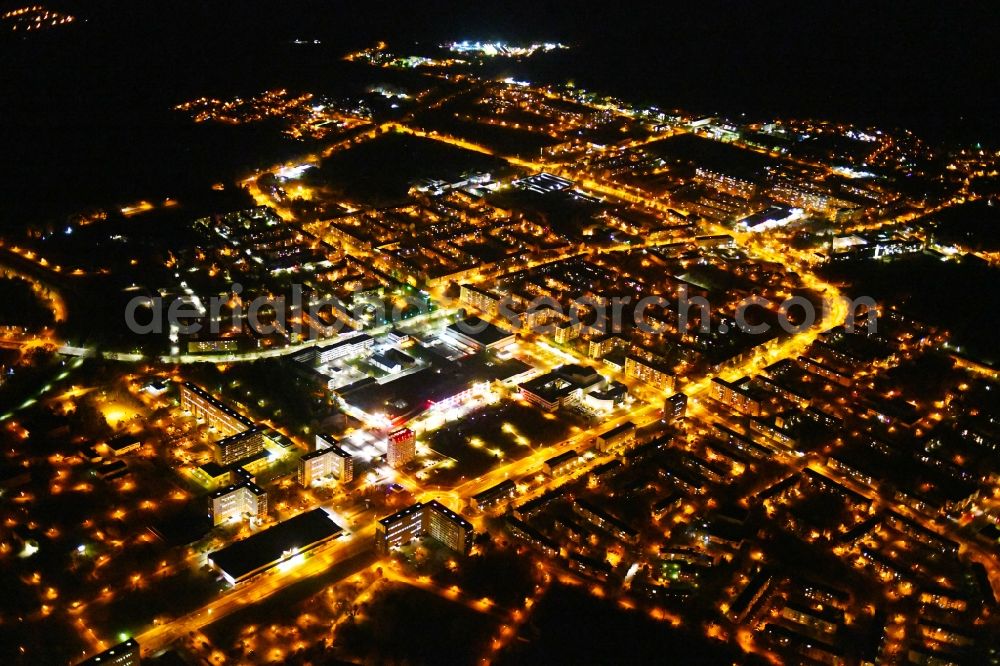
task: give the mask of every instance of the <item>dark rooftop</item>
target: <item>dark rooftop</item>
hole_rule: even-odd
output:
[[[447,330],[451,332],[459,334],[472,339],[484,346],[489,346],[501,341],[512,336],[512,333],[477,317],[473,316],[448,326]]]
[[[209,559],[233,581],[238,581],[250,574],[273,565],[290,556],[292,551],[303,551],[321,542],[337,536],[344,530],[322,509],[317,508],[300,514],[275,526],[225,547],[209,555]]]

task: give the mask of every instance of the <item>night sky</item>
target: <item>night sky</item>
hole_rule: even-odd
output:
[[[523,66],[534,80],[575,81],[578,85],[672,108],[749,117],[818,117],[908,128],[934,141],[1000,144],[997,56],[994,36],[1000,16],[986,4],[837,2],[818,7],[808,3],[707,1],[670,7],[668,3],[610,3],[583,11],[577,3],[543,1],[462,3],[230,2],[111,2],[105,0],[51,4],[84,20],[71,28],[22,37],[0,35],[0,143],[3,147],[0,218],[7,227],[46,210],[61,214],[73,204],[102,205],[109,198],[121,201],[163,188],[171,180],[203,182],[202,157],[226,152],[225,145],[208,145],[169,108],[197,95],[252,94],[272,86],[311,90],[333,87],[344,78],[339,58],[347,51],[385,38],[398,46],[463,38],[550,39],[573,44],[573,50]],[[320,46],[304,48],[288,45],[294,39],[322,39]]]

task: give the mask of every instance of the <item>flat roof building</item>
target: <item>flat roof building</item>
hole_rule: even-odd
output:
[[[432,500],[424,506],[424,516],[423,525],[424,531],[427,535],[457,552],[467,554],[471,546],[473,531],[473,526],[461,516],[436,500]]]
[[[630,353],[625,359],[624,372],[626,377],[633,378],[651,385],[660,390],[669,391],[674,389],[675,377],[672,373],[672,369],[661,362],[647,359]]]
[[[471,546],[473,531],[472,525],[461,516],[436,500],[425,503],[418,502],[378,521],[376,525],[376,547],[379,552],[386,553],[419,537],[427,536],[462,554],[467,554]]]
[[[264,448],[264,440],[262,431],[256,427],[252,427],[242,432],[220,439],[214,443],[216,461],[222,465],[228,465],[249,457],[261,452]]]
[[[300,514],[268,529],[236,542],[207,556],[209,560],[223,575],[232,585],[241,582],[295,556],[313,549],[341,535],[343,531],[323,509],[317,508]]]
[[[460,301],[474,307],[480,311],[494,316],[498,314],[501,297],[498,295],[470,284],[463,284],[460,288]]]
[[[567,473],[580,464],[582,460],[581,456],[574,450],[570,450],[546,460],[543,464],[543,469],[546,474],[550,476],[556,476]]]
[[[481,511],[484,511],[499,505],[513,498],[516,494],[516,486],[513,480],[507,479],[473,496],[471,503],[473,507]]]
[[[221,465],[214,461],[210,461],[197,467],[192,470],[192,475],[201,483],[210,490],[214,490],[229,484],[231,479],[229,467]]]
[[[386,553],[393,548],[403,545],[419,537],[423,529],[423,504],[419,502],[377,521],[376,526],[376,547],[381,553]]]
[[[636,434],[636,426],[629,420],[597,436],[596,441],[597,450],[603,453],[620,446],[625,445],[635,440]]]
[[[497,382],[514,383],[531,370],[531,366],[517,359],[497,359],[492,354],[480,353],[454,360],[433,356],[430,360],[431,365],[399,376],[392,381],[381,383],[369,377],[337,390],[342,399],[352,407],[370,414],[381,414],[400,425],[426,411],[446,409],[459,406]]]
[[[715,377],[711,380],[710,393],[712,398],[742,414],[750,416],[760,416],[763,406],[761,401],[750,394],[746,386],[749,380],[743,380],[736,382],[731,382],[719,377]]]
[[[542,172],[525,178],[514,181],[513,185],[519,188],[529,190],[538,194],[546,194],[566,190],[573,186],[573,181],[545,172]]]
[[[522,383],[518,387],[525,399],[547,411],[554,411],[571,401],[581,399],[585,393],[595,390],[605,384],[605,378],[589,367],[573,364],[569,364],[557,368],[548,373]]]
[[[681,392],[668,396],[664,402],[664,419],[668,422],[674,422],[684,417],[686,413],[687,399],[687,395]]]
[[[621,383],[616,381],[610,381],[606,388],[595,389],[589,392],[585,392],[583,396],[583,403],[592,408],[606,411],[610,411],[623,404],[628,395],[628,387]]]
[[[140,438],[129,434],[124,434],[111,438],[106,445],[111,454],[117,456],[122,456],[132,452],[140,450],[142,445]]]
[[[267,492],[249,478],[241,482],[222,488],[212,493],[209,497],[209,516],[213,521],[213,525],[217,526],[234,518],[249,517],[250,519],[263,520],[267,514]]]
[[[515,334],[477,317],[469,317],[461,321],[450,325],[446,329],[446,333],[458,342],[474,351],[478,351],[501,348],[515,342]]]
[[[416,454],[416,434],[408,428],[400,428],[390,433],[387,438],[387,461],[390,467],[395,469],[403,466],[415,458]]]
[[[190,382],[183,382],[180,387],[180,396],[181,408],[197,418],[204,419],[210,427],[220,432],[225,436],[236,434],[252,428],[254,424],[250,419],[239,413],[198,386]]]
[[[140,663],[140,647],[138,643],[135,639],[130,638],[125,641],[114,646],[79,663],[78,666],[138,666]]]
[[[336,480],[342,483],[348,483],[353,479],[354,467],[353,457],[337,445],[333,444],[302,455],[299,461],[298,472],[298,482],[305,487],[309,487],[324,480]]]
[[[414,358],[403,352],[393,348],[390,348],[382,352],[377,352],[371,355],[369,362],[375,367],[387,373],[396,373],[401,371],[405,368],[410,368],[414,366],[416,362]]]
[[[316,347],[316,360],[321,365],[340,359],[359,355],[370,351],[374,346],[374,338],[366,333],[360,333],[342,337],[329,344]]]

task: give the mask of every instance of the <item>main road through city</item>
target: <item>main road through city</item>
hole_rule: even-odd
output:
[[[278,566],[259,576],[235,586],[201,607],[185,615],[152,627],[135,637],[145,655],[152,655],[191,632],[261,600],[288,586],[324,572],[336,564],[374,550],[374,522],[359,530],[312,551],[300,563],[286,567]],[[360,569],[365,565],[364,558],[358,558]],[[345,571],[344,577],[351,575],[354,571]]]
[[[295,567],[277,567],[259,577],[236,586],[189,614],[150,628],[136,637],[145,654],[152,654],[205,625],[267,597],[293,583],[321,574],[335,564],[374,549],[374,526],[373,522],[358,531],[317,550]],[[823,296],[824,305],[821,317],[814,326],[765,345],[751,358],[722,372],[721,376],[730,379],[755,372],[761,365],[801,355],[822,331],[843,324],[849,315],[847,302],[836,287],[817,277],[808,270],[812,257],[786,247],[777,252],[750,235],[736,235],[737,242],[750,256],[780,263],[797,272],[807,288]],[[454,487],[435,491],[412,488],[420,498],[437,497],[462,510],[470,497],[506,479],[523,479],[537,473],[545,460],[572,447],[587,448],[597,434],[629,419],[640,426],[659,418],[660,404],[648,401],[644,406],[595,426]],[[599,180],[561,164],[505,158],[513,165],[533,171],[550,171],[576,179],[586,189],[644,207],[653,212],[666,213],[668,206],[631,188],[627,189]],[[220,355],[183,355],[160,357],[162,361],[176,363],[213,361],[230,362],[290,354],[313,345],[317,341],[307,341],[277,349]],[[400,132],[453,145],[468,150],[494,155],[492,150],[462,139],[416,129],[394,122],[374,127],[362,137],[371,139],[386,131]],[[687,394],[694,408],[708,396],[712,375],[685,379],[679,388]],[[103,352],[106,358],[132,362],[148,360],[144,355]],[[337,144],[329,147],[320,154],[303,159],[318,161],[321,157],[350,146]],[[600,251],[633,250],[657,244],[651,242],[604,249]],[[256,188],[250,187],[259,203],[273,206],[277,204]],[[577,251],[561,256],[540,258],[537,263],[546,263],[584,253]],[[597,456],[588,463],[587,468],[607,460],[610,456]],[[989,562],[990,578],[997,579],[997,567]],[[95,349],[76,349],[80,355],[93,354]],[[281,210],[287,222],[295,223],[287,210]],[[695,240],[673,238],[666,241],[671,243]],[[979,555],[979,551],[966,545],[967,551]],[[558,482],[551,481],[536,492]],[[521,268],[534,265],[530,259]],[[443,299],[442,310],[450,311]]]
[[[238,585],[197,610],[177,619],[153,627],[136,637],[146,654],[152,654],[191,631],[265,598],[292,583],[321,573],[337,563],[374,547],[374,522],[357,532],[316,552],[297,567],[285,569],[277,568],[255,579]],[[420,488],[414,488],[424,499],[439,498],[461,510],[470,497],[506,479],[518,479],[538,472],[545,460],[573,446],[586,447],[596,435],[617,424],[630,420],[640,425],[658,418],[659,404],[650,403],[639,409],[578,433],[563,441],[537,451],[448,490],[420,492]],[[726,369],[725,376],[732,377],[754,371],[762,361],[773,362],[782,358],[795,358],[811,344],[819,332],[842,323],[847,315],[847,303],[839,298],[830,298],[820,321],[814,326],[771,345],[769,349],[737,366]],[[706,376],[686,382],[683,388],[693,403],[707,396],[712,376]],[[812,285],[837,295],[836,288],[830,285],[817,282]],[[587,467],[598,464],[611,456],[597,456]]]

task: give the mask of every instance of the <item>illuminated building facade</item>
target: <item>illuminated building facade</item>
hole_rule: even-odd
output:
[[[626,422],[600,435],[596,438],[596,446],[597,450],[603,453],[618,447],[624,446],[634,441],[636,437],[636,426],[631,422]]]
[[[498,314],[499,310],[500,299],[497,295],[468,284],[462,284],[460,294],[460,301],[473,307],[480,311],[494,316]]]
[[[639,356],[630,354],[626,357],[624,369],[626,377],[637,379],[665,391],[674,390],[675,378],[670,369],[656,362],[647,360]]]
[[[457,552],[467,554],[471,545],[473,526],[461,516],[435,500],[425,503],[418,502],[398,512],[376,522],[376,548],[384,554],[421,536],[428,536]]]
[[[587,355],[592,358],[600,358],[608,354],[620,346],[622,343],[621,339],[616,336],[608,335],[592,338],[588,342],[588,348]]]
[[[209,426],[225,436],[237,434],[247,430],[253,427],[253,422],[207,392],[191,382],[183,382],[180,387],[180,394],[181,408],[197,418],[204,419]]]
[[[421,533],[423,528],[423,503],[416,503],[376,522],[376,548],[383,553],[387,553],[390,549],[407,543],[418,537]]]
[[[298,470],[298,481],[302,486],[309,487],[327,478],[335,479],[341,483],[348,483],[353,479],[354,465],[352,456],[335,444],[324,447],[303,455],[300,459]]]
[[[236,541],[209,555],[208,559],[223,575],[226,580],[235,585],[252,578],[282,563],[293,564],[296,560],[301,561],[305,553],[325,545],[343,534],[343,528],[336,524],[325,510],[317,508],[299,514],[267,529],[259,531],[244,539]]]
[[[543,464],[543,471],[548,475],[553,477],[568,473],[578,466],[582,461],[581,456],[574,450],[570,450],[546,460]]]
[[[188,353],[233,352],[238,351],[238,340],[231,338],[218,338],[214,339],[194,340],[188,341]]]
[[[77,666],[138,666],[140,663],[140,647],[138,643],[135,639],[129,638],[129,639],[83,661]]]
[[[753,178],[727,173],[712,169],[699,167],[696,171],[696,176],[708,185],[718,190],[740,198],[749,199],[755,195],[759,184]]]
[[[515,497],[517,492],[516,485],[513,480],[507,479],[473,496],[471,503],[473,507],[481,511],[485,511],[495,507],[499,506]]]
[[[416,436],[414,432],[407,428],[402,428],[392,432],[388,435],[387,456],[388,465],[393,468],[399,468],[406,464],[415,458],[416,452]]]
[[[247,516],[253,519],[262,520],[267,516],[267,493],[253,481],[247,480],[240,483],[217,490],[209,496],[209,516],[213,521],[213,525],[219,525],[232,519]]]
[[[368,334],[362,333],[346,338],[340,339],[330,344],[321,347],[317,347],[317,359],[320,364],[327,364],[338,359],[356,356],[370,351],[374,346],[374,339]]]
[[[495,349],[500,349],[515,342],[515,334],[476,317],[469,317],[464,320],[450,325],[445,329],[445,333],[457,342],[474,352]]]
[[[557,343],[566,344],[579,337],[582,329],[582,323],[578,320],[570,320],[556,323],[553,328],[552,337]]]
[[[762,403],[755,398],[738,382],[730,382],[716,376],[711,383],[711,397],[716,400],[740,413],[750,416],[759,416],[762,410]]]
[[[192,470],[192,476],[198,480],[201,484],[212,490],[220,488],[230,483],[231,478],[230,469],[221,465],[214,461],[210,461],[197,467]]]
[[[262,452],[264,448],[264,439],[262,431],[258,428],[253,427],[245,431],[219,440],[214,443],[216,461],[222,465],[229,465]]]
[[[468,554],[473,534],[473,526],[458,514],[435,500],[432,501],[424,505],[423,514],[423,529],[426,534],[454,551],[464,554]]]

